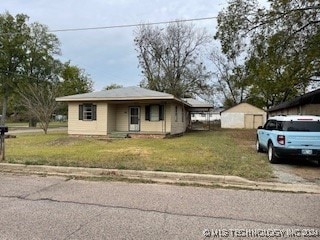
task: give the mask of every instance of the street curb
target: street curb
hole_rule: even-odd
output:
[[[165,172],[128,170],[110,169],[94,168],[72,167],[49,166],[39,165],[26,165],[20,164],[0,163],[0,172],[25,174],[48,175],[54,176],[75,177],[81,177],[85,178],[92,177],[98,178],[109,177],[137,180],[149,181],[157,183],[185,184],[188,185],[214,186],[258,190],[279,191],[286,192],[307,193],[320,194],[320,185],[314,184],[292,184],[273,182],[259,182],[253,181],[237,176],[227,176],[203,174],[185,173]]]

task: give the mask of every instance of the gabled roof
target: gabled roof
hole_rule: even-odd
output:
[[[320,104],[320,87],[319,89],[312,91],[301,96],[295,98],[289,101],[281,103],[280,104],[270,108],[266,111],[271,112],[279,110],[293,107],[308,104]]]
[[[62,97],[57,97],[56,101],[70,102],[75,101],[96,101],[117,100],[153,100],[151,99],[158,100],[174,99],[178,101],[181,100],[177,99],[171,94],[155,91],[143,88],[132,86],[134,87],[126,87],[115,89],[101,91],[82,94],[79,94]]]
[[[233,111],[238,108],[239,109],[244,106],[246,105],[251,108],[251,109],[256,111],[265,112],[264,110],[257,107],[253,105],[248,103],[243,102],[241,103],[240,103],[230,108],[224,110],[220,112],[220,114],[224,112],[229,112]]]

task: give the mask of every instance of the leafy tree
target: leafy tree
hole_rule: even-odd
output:
[[[140,85],[153,90],[170,93],[178,97],[183,97],[195,95],[200,95],[209,89],[208,79],[210,75],[202,61],[202,54],[205,47],[210,41],[210,38],[204,30],[196,30],[193,25],[189,25],[177,22],[168,25],[163,29],[158,27],[144,26],[139,27],[135,34],[135,40],[136,49],[138,53],[139,65],[142,70],[144,78]]]
[[[67,61],[69,62],[64,63],[61,70],[60,77],[59,91],[61,96],[71,95],[76,94],[85,93],[93,91],[93,83],[88,74],[82,69],[77,66],[71,65],[71,61]]]
[[[12,17],[8,12],[0,16],[0,93],[3,98],[2,124],[4,124],[7,110],[8,100],[12,102],[8,105],[13,109],[25,109],[29,116],[30,122],[34,124],[38,121],[46,133],[48,120],[51,116],[47,115],[56,109],[55,97],[92,91],[92,82],[87,74],[81,69],[76,66],[72,66],[69,62],[62,64],[56,57],[60,52],[60,43],[57,37],[53,34],[48,32],[48,27],[39,23],[34,23],[28,24],[28,16],[21,14]],[[41,114],[36,111],[42,111]],[[65,106],[65,112],[67,111]]]
[[[262,33],[254,33],[252,44],[254,47],[250,54],[247,64],[249,72],[249,76],[253,84],[250,95],[263,98],[267,107],[280,103],[306,91],[306,88],[310,85],[312,76],[316,75],[320,66],[320,53],[316,49],[320,42],[320,20],[313,19],[317,13],[319,19],[319,12],[320,8],[319,1],[314,5],[309,1],[293,1],[285,2],[275,1],[271,4],[271,8],[260,21],[260,26],[255,27],[263,29]],[[275,27],[271,29],[270,22],[276,23]],[[265,78],[265,82],[260,80]]]
[[[21,66],[22,66],[21,71],[25,80],[25,81],[19,84],[34,83],[40,83],[44,81],[57,81],[58,79],[60,65],[60,61],[56,60],[55,56],[60,54],[60,43],[57,37],[53,34],[48,32],[48,27],[39,23],[32,23],[29,27],[29,32],[27,41],[25,43],[25,61],[22,61]]]
[[[29,116],[29,126],[35,127],[38,120],[39,121],[46,134],[47,129],[46,120],[43,115],[39,115],[33,107],[34,104],[40,109],[47,107],[46,113],[51,109],[47,103],[41,108],[42,102],[31,104],[31,101],[36,101],[37,99],[44,100],[35,96],[35,93],[43,92],[47,93],[46,88],[43,88],[43,86],[51,85],[56,87],[57,85],[61,62],[55,59],[55,55],[60,54],[60,43],[58,39],[54,34],[48,33],[48,28],[44,25],[37,23],[33,23],[29,25],[29,35],[25,45],[25,60],[22,61],[21,68],[22,77],[23,81],[19,82],[17,88],[21,99],[20,104],[26,108]],[[26,96],[30,96],[30,102],[26,100]],[[46,100],[51,101],[49,93]],[[38,91],[36,91],[35,87],[39,87]]]
[[[114,83],[111,84],[103,88],[105,90],[109,90],[114,89],[121,88],[124,86]]]
[[[2,113],[1,124],[4,124],[6,120],[7,112],[8,99],[13,93],[18,83],[21,79],[21,76],[22,62],[26,60],[26,48],[25,50],[26,43],[27,39],[28,41],[29,28],[27,24],[28,17],[23,14],[19,14],[15,17],[11,16],[8,12],[0,15],[0,90],[2,98]]]
[[[257,8],[257,4],[255,0],[230,0],[227,9],[223,9],[218,15],[217,20],[218,26],[217,31],[214,38],[219,40],[221,45],[222,53],[225,54],[228,60],[235,59],[244,56],[242,55],[248,48],[248,38],[247,34],[250,23],[255,16],[254,12]]]
[[[3,99],[2,124],[4,124],[7,113],[8,99],[14,101],[15,108],[19,107],[20,100],[25,96],[32,95],[31,89],[28,85],[37,86],[57,81],[59,72],[60,63],[54,56],[60,53],[59,42],[55,35],[48,33],[47,27],[41,24],[37,23],[28,24],[28,17],[20,13],[14,17],[7,13],[0,15],[0,30],[1,28],[0,41],[1,45],[0,70],[1,87]],[[32,114],[29,108],[28,114]],[[30,120],[34,117],[30,115]],[[43,90],[39,87],[39,91]]]
[[[58,94],[60,96],[64,96],[78,94],[85,93],[93,91],[93,83],[88,74],[82,69],[77,66],[71,65],[71,64],[70,60],[61,66],[60,70],[58,88],[59,89]],[[63,115],[67,115],[68,109],[68,107],[66,103],[59,103],[57,109],[56,108],[56,113]]]
[[[248,61],[246,62],[248,71],[248,79],[252,84],[250,91],[251,97],[259,98],[264,102],[264,106],[268,107],[287,100],[295,96],[300,93],[303,93],[310,83],[310,74],[309,69],[313,67],[313,63],[308,60],[308,55],[300,55],[295,54],[289,57],[283,48],[279,47],[278,42],[284,37],[282,33],[278,33],[267,39],[267,40],[256,45],[257,47],[250,57]]]
[[[289,99],[299,93],[304,92],[309,85],[313,76],[318,75],[320,65],[320,52],[316,50],[320,42],[320,1],[301,0],[295,1],[284,1],[282,0],[270,1],[269,8],[260,7],[255,0],[231,0],[229,4],[228,8],[220,13],[218,19],[218,31],[215,37],[221,41],[222,51],[229,59],[242,58],[245,64],[247,82],[250,83],[248,87],[249,93],[249,99],[263,103],[267,107]]]

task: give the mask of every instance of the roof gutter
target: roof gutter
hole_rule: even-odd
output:
[[[147,100],[174,100],[190,107],[193,107],[190,104],[178,98],[172,97],[126,97],[108,98],[77,98],[59,97],[55,99],[58,102],[88,102],[92,101],[96,102],[107,101],[128,101]]]

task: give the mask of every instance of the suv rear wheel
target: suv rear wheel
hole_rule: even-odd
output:
[[[274,147],[271,141],[268,146],[268,159],[270,163],[278,163],[279,161],[279,159],[275,156]]]
[[[259,140],[257,136],[256,145],[256,151],[259,152],[263,152],[263,150],[259,142]]]

